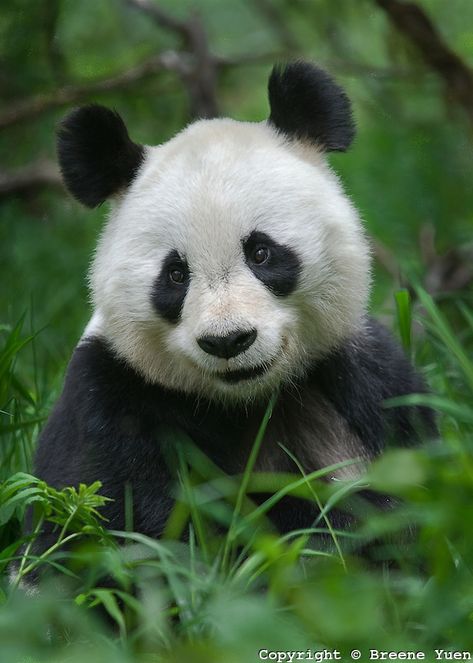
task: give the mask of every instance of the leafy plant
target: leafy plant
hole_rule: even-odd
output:
[[[63,656],[66,640],[73,660],[88,647],[122,661],[201,661],[254,660],[261,647],[286,651],[328,647],[347,652],[352,648],[410,649],[430,651],[436,648],[467,650],[472,646],[473,596],[473,533],[465,525],[473,519],[473,424],[471,363],[438,306],[420,290],[427,337],[412,338],[413,348],[428,360],[430,352],[438,359],[436,378],[442,383],[445,395],[410,395],[396,402],[421,402],[439,410],[443,444],[430,440],[420,449],[387,451],[359,481],[324,482],[323,477],[332,467],[305,475],[294,457],[294,474],[253,473],[253,467],[275,399],[270,402],[244,473],[239,477],[228,477],[183,436],[173,441],[181,487],[163,537],[158,541],[132,531],[109,531],[99,513],[107,498],[100,494],[100,484],[58,490],[25,473],[15,473],[0,485],[0,524],[5,532],[13,522],[22,523],[28,510],[33,514],[28,534],[10,538],[0,556],[0,569],[5,575],[10,565],[11,584],[4,584],[1,614],[31,615],[26,638],[11,638],[11,621],[0,618],[0,637],[17,657]],[[313,527],[280,536],[265,518],[269,508],[287,494],[315,502],[321,513]],[[366,487],[388,493],[401,501],[396,508],[382,513],[356,500],[359,490]],[[334,506],[342,507],[347,496],[358,515],[358,526],[350,531],[335,531],[327,517]],[[43,579],[38,596],[26,599],[22,588],[37,571],[49,569],[63,579],[60,587]],[[34,541],[46,522],[55,528],[56,538],[48,549],[36,555]],[[406,336],[416,309],[402,296],[397,313],[403,316]],[[249,496],[260,492],[271,495],[257,506]],[[461,308],[471,338],[473,334],[469,309]],[[47,645],[37,643],[42,629],[50,634]],[[359,557],[358,550],[370,550],[370,556]]]

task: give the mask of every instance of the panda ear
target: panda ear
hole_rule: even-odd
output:
[[[87,105],[73,110],[60,124],[57,134],[57,148],[60,167],[66,187],[78,201],[91,208],[98,206],[108,198],[131,183],[144,158],[144,147],[131,141],[124,123],[118,113],[99,105]]]
[[[281,67],[276,65],[272,70],[268,84],[270,111],[269,121],[278,130],[292,137],[300,139],[309,139],[327,151],[346,151],[355,136],[355,129],[350,102],[345,92],[324,70],[304,61],[296,61]]]

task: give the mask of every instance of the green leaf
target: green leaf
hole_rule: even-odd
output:
[[[394,296],[395,298],[397,315],[397,319],[401,340],[404,348],[409,355],[411,352],[411,336],[412,314],[411,300],[409,291],[406,289],[402,289],[395,292]]]

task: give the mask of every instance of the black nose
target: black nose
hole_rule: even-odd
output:
[[[231,333],[225,336],[204,336],[196,340],[198,344],[206,353],[219,357],[228,359],[237,355],[248,349],[254,342],[257,336],[257,331],[255,329],[248,331],[239,330]]]

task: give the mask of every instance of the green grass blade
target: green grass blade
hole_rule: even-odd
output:
[[[473,360],[468,356],[456,337],[451,328],[439,310],[431,296],[422,289],[417,287],[418,297],[434,324],[433,329],[437,335],[456,359],[465,376],[472,391],[473,391]]]
[[[412,346],[411,332],[412,320],[412,310],[410,292],[406,289],[400,289],[394,293],[397,316],[397,321],[402,344],[406,352],[410,355]]]

